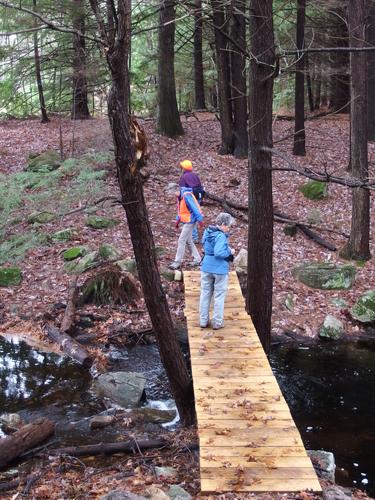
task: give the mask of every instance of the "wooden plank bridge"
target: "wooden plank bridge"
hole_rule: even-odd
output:
[[[243,298],[236,273],[230,273],[225,310],[225,328],[218,330],[200,329],[199,321],[200,271],[184,271],[185,294],[186,304],[185,308],[188,330],[200,446],[201,492],[236,491],[260,492],[273,491],[286,492],[306,490],[321,491],[321,487],[286,403],[262,347],[250,317],[245,311]]]

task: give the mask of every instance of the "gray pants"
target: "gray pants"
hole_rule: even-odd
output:
[[[184,258],[186,246],[187,246],[193,258],[195,263],[200,263],[201,257],[193,241],[192,236],[193,231],[196,224],[192,224],[184,223],[179,237],[176,255],[175,258],[175,262],[181,263]]]
[[[212,324],[216,326],[222,326],[224,322],[224,306],[228,285],[228,274],[224,275],[204,272],[202,270],[201,275],[200,313],[200,325],[203,327],[207,326],[209,319],[209,312],[212,296],[214,296],[214,310],[212,320]]]

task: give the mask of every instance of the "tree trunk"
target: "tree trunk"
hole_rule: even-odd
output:
[[[54,423],[44,418],[42,418],[32,423],[25,425],[11,435],[0,440],[0,469],[29,449],[34,447],[41,442],[45,440],[54,433]]]
[[[48,324],[44,324],[44,329],[47,333],[51,340],[55,342],[60,346],[62,351],[73,359],[77,361],[81,364],[86,368],[90,368],[93,363],[93,359],[91,355],[76,341],[67,334],[52,326]]]
[[[246,158],[248,154],[247,108],[246,83],[246,63],[245,59],[246,43],[246,35],[245,12],[241,12],[245,7],[245,3],[240,0],[232,0],[233,12],[231,23],[231,38],[236,41],[236,44],[232,44],[231,61],[231,72],[232,82],[231,80],[233,111],[234,139],[234,146],[233,153],[236,158]]]
[[[367,52],[368,64],[368,140],[372,141],[375,140],[375,52]],[[375,4],[370,2],[369,7],[369,21],[367,31],[367,43],[373,47],[375,44]]]
[[[314,112],[314,101],[312,83],[310,67],[309,63],[308,54],[305,54],[305,62],[306,76],[307,88],[308,96],[309,108],[310,112]]]
[[[250,68],[249,87],[250,91],[249,112],[249,218],[248,241],[248,272],[246,306],[248,311],[251,315],[259,337],[266,352],[268,352],[270,345],[272,301],[272,290],[273,214],[272,185],[272,157],[269,151],[272,147],[272,118],[273,80],[275,68],[274,38],[272,14],[272,0],[251,0],[250,5],[251,18],[250,23],[250,52],[255,56],[251,59]]]
[[[219,150],[219,154],[233,154],[234,137],[230,85],[229,43],[223,32],[227,29],[227,22],[225,14],[225,4],[220,0],[211,0],[213,12],[213,17],[215,41],[216,61],[218,88],[219,111],[221,128],[221,146]]]
[[[38,41],[38,33],[36,30],[33,35],[34,53],[35,67],[37,84],[38,90],[40,109],[42,118],[41,121],[43,123],[47,123],[50,121],[47,114],[44,96],[43,86],[41,74],[41,67],[39,50]],[[37,8],[36,0],[33,0],[33,6],[35,12]],[[35,17],[34,23],[35,27],[37,25],[37,21]]]
[[[175,0],[162,0],[160,4],[159,29],[158,69],[158,104],[157,131],[161,134],[170,137],[176,137],[184,133],[181,123],[177,104],[174,65],[175,18],[176,8],[176,4]]]
[[[73,34],[73,75],[72,79],[73,95],[73,100],[71,114],[71,119],[76,120],[89,119],[90,115],[88,103],[86,68],[86,58],[85,39],[83,35]],[[73,0],[72,13],[73,28],[84,34],[85,30],[85,19],[84,0]]]
[[[321,103],[321,96],[322,78],[322,74],[321,67],[320,63],[316,63],[315,66],[314,76],[315,86],[314,111],[320,109]]]
[[[139,276],[146,304],[157,340],[160,354],[182,422],[186,425],[193,423],[195,416],[193,386],[174,329],[170,312],[159,274],[153,238],[144,197],[140,170],[145,163],[146,147],[144,133],[137,123],[130,119],[126,103],[128,102],[128,65],[131,12],[131,0],[120,0],[118,12],[118,33],[113,47],[106,54],[113,82],[108,101],[108,109],[115,148],[115,154],[117,173]]]
[[[194,23],[195,23],[194,40],[194,73],[195,95],[195,109],[206,109],[205,101],[204,82],[203,56],[202,47],[202,30],[203,26],[202,13],[202,0],[195,0]]]
[[[332,73],[330,81],[330,109],[335,112],[348,113],[350,108],[350,93],[349,70],[349,56],[347,52],[332,52],[329,56],[330,65]],[[345,22],[345,9],[341,8],[335,8],[336,16],[332,16],[333,27],[330,34],[330,39],[334,41],[334,45],[338,47],[348,47],[348,33],[347,26]],[[350,0],[349,4],[356,0]]]
[[[305,57],[303,51],[297,55],[295,79],[295,129],[293,149],[293,154],[299,156],[306,156],[305,141],[305,94],[304,83]],[[297,50],[304,50],[305,22],[305,13],[306,5],[305,0],[297,0],[297,16],[296,39]]]
[[[351,140],[350,163],[353,176],[364,180],[368,178],[368,137],[367,127],[368,123],[367,112],[367,54],[363,52],[350,52],[350,58],[351,94],[352,98],[350,111],[351,127]],[[371,257],[369,245],[370,211],[370,197],[369,190],[355,187],[352,191],[352,209],[351,230],[349,241],[340,253],[342,257],[357,260],[367,260]],[[362,47],[366,45],[366,0],[352,0],[348,6],[348,20],[350,40],[350,47]]]

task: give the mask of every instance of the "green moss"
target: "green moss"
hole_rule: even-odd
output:
[[[299,191],[307,198],[313,200],[320,200],[326,198],[328,189],[327,183],[313,180],[309,181],[299,188]]]
[[[375,321],[375,290],[370,290],[363,294],[357,301],[352,308],[351,311],[352,316],[357,320],[363,323],[369,323]]]
[[[32,224],[33,223],[37,223],[42,224],[50,222],[55,219],[55,215],[49,212],[45,211],[41,212],[34,212],[28,216],[27,221]]]
[[[51,236],[52,241],[57,242],[66,242],[70,240],[73,237],[74,233],[74,229],[72,228],[67,228],[60,231],[54,232]]]
[[[86,221],[86,225],[94,229],[104,229],[112,227],[119,224],[118,220],[105,217],[97,216],[93,215],[88,217]]]
[[[4,268],[0,268],[0,287],[6,287],[20,284],[22,280],[22,274],[20,269],[16,267],[10,268],[12,267],[2,267]]]
[[[27,165],[25,168],[26,171],[31,172],[43,172],[45,173],[59,168],[62,162],[60,156],[59,152],[53,150],[49,150],[36,156],[33,155],[29,157]]]
[[[83,256],[87,254],[88,250],[86,246],[80,246],[76,247],[73,247],[63,252],[63,257],[65,261],[71,261]]]
[[[294,277],[303,283],[311,287],[325,290],[346,289],[350,288],[354,281],[356,273],[356,267],[349,265],[338,265],[326,263],[313,262],[315,263],[305,263],[296,267],[291,271]]]

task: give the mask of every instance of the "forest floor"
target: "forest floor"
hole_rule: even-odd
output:
[[[52,311],[57,326],[62,316],[61,309],[54,309],[54,305],[66,302],[71,276],[64,270],[62,252],[68,247],[84,245],[94,250],[104,243],[109,243],[119,249],[124,260],[133,257],[129,233],[122,207],[105,203],[94,208],[96,214],[116,218],[120,224],[109,229],[93,230],[85,225],[86,212],[82,209],[102,197],[119,195],[114,161],[106,159],[99,164],[101,175],[90,174],[78,181],[79,171],[72,171],[52,185],[24,189],[25,198],[11,209],[9,217],[14,223],[5,225],[4,240],[41,230],[47,235],[72,226],[76,231],[74,239],[67,243],[32,245],[16,264],[22,269],[23,281],[18,287],[0,288],[0,332],[32,336],[46,342],[41,325]],[[174,140],[156,135],[151,120],[144,123],[149,143],[148,170],[151,176],[143,186],[156,246],[163,247],[159,260],[161,268],[166,268],[174,258],[178,234],[175,228],[175,196],[165,191],[169,183],[178,182],[180,161],[187,158],[193,161],[196,170],[208,192],[247,204],[247,161],[216,154],[221,139],[219,122],[211,115],[202,114],[199,121],[193,118],[183,122],[186,135]],[[315,338],[326,314],[333,314],[344,323],[347,338],[353,338],[361,332],[361,326],[350,318],[348,310],[359,296],[375,281],[375,260],[357,264],[357,278],[351,290],[329,291],[313,290],[294,279],[291,272],[294,266],[307,261],[342,262],[337,252],[328,251],[299,233],[294,237],[285,236],[282,224],[276,224],[274,231],[274,292],[272,326],[273,334],[282,335],[287,332],[310,339]],[[319,234],[340,248],[347,240],[338,232],[350,233],[351,194],[344,186],[330,184],[327,199],[316,201],[307,200],[297,189],[307,180],[294,173],[277,171],[273,175],[274,205],[295,220],[332,228],[339,233],[316,229]],[[274,121],[274,147],[291,159],[296,164],[345,176],[349,152],[349,124],[347,116],[332,116],[306,122],[307,154],[304,158],[293,157],[291,141],[294,123],[286,120]],[[31,119],[0,122],[0,180],[13,179],[25,168],[29,154],[60,148],[60,122],[56,119],[47,125]],[[45,498],[46,488],[73,488],[70,498],[82,498],[79,484],[84,476],[87,498],[124,485],[134,492],[143,492],[145,484],[155,484],[155,478],[148,470],[147,461],[144,456],[133,478],[121,478],[115,466],[110,473],[111,485],[108,480],[108,470],[81,470],[79,465],[70,468],[60,482],[61,464],[53,460],[43,471],[43,480],[39,479],[33,489],[37,498]],[[78,157],[82,154],[113,151],[112,139],[106,118],[74,123],[65,119],[61,122],[64,157]],[[151,325],[142,299],[132,306],[85,306],[109,318],[93,327],[99,345],[107,342],[108,334],[121,325],[142,329]],[[181,468],[181,481],[192,494],[197,494],[199,485],[197,458],[190,454],[187,463],[179,452],[175,457],[167,454],[159,460],[170,464],[171,459]],[[182,283],[163,280],[175,322],[184,322],[183,309],[184,303]],[[247,246],[247,225],[238,220],[231,232],[231,246],[238,252]],[[58,218],[37,228],[27,223],[27,216],[37,209],[59,214]],[[207,224],[212,223],[220,208],[208,203],[204,208]],[[369,144],[370,176],[374,176],[375,144]],[[334,304],[333,299],[343,299],[347,305],[341,308]],[[286,166],[282,159],[274,157],[274,166]],[[375,201],[371,199],[371,214],[375,217]],[[314,498],[302,492],[294,498]],[[255,495],[256,498],[276,498],[271,495]],[[223,496],[219,498],[241,498],[236,494]],[[100,348],[91,350],[100,357]],[[81,209],[73,214],[62,215],[76,209]],[[293,498],[290,494],[277,498]],[[370,250],[375,251],[373,238]],[[193,470],[196,481],[191,480]],[[79,284],[87,277],[81,276]]]

